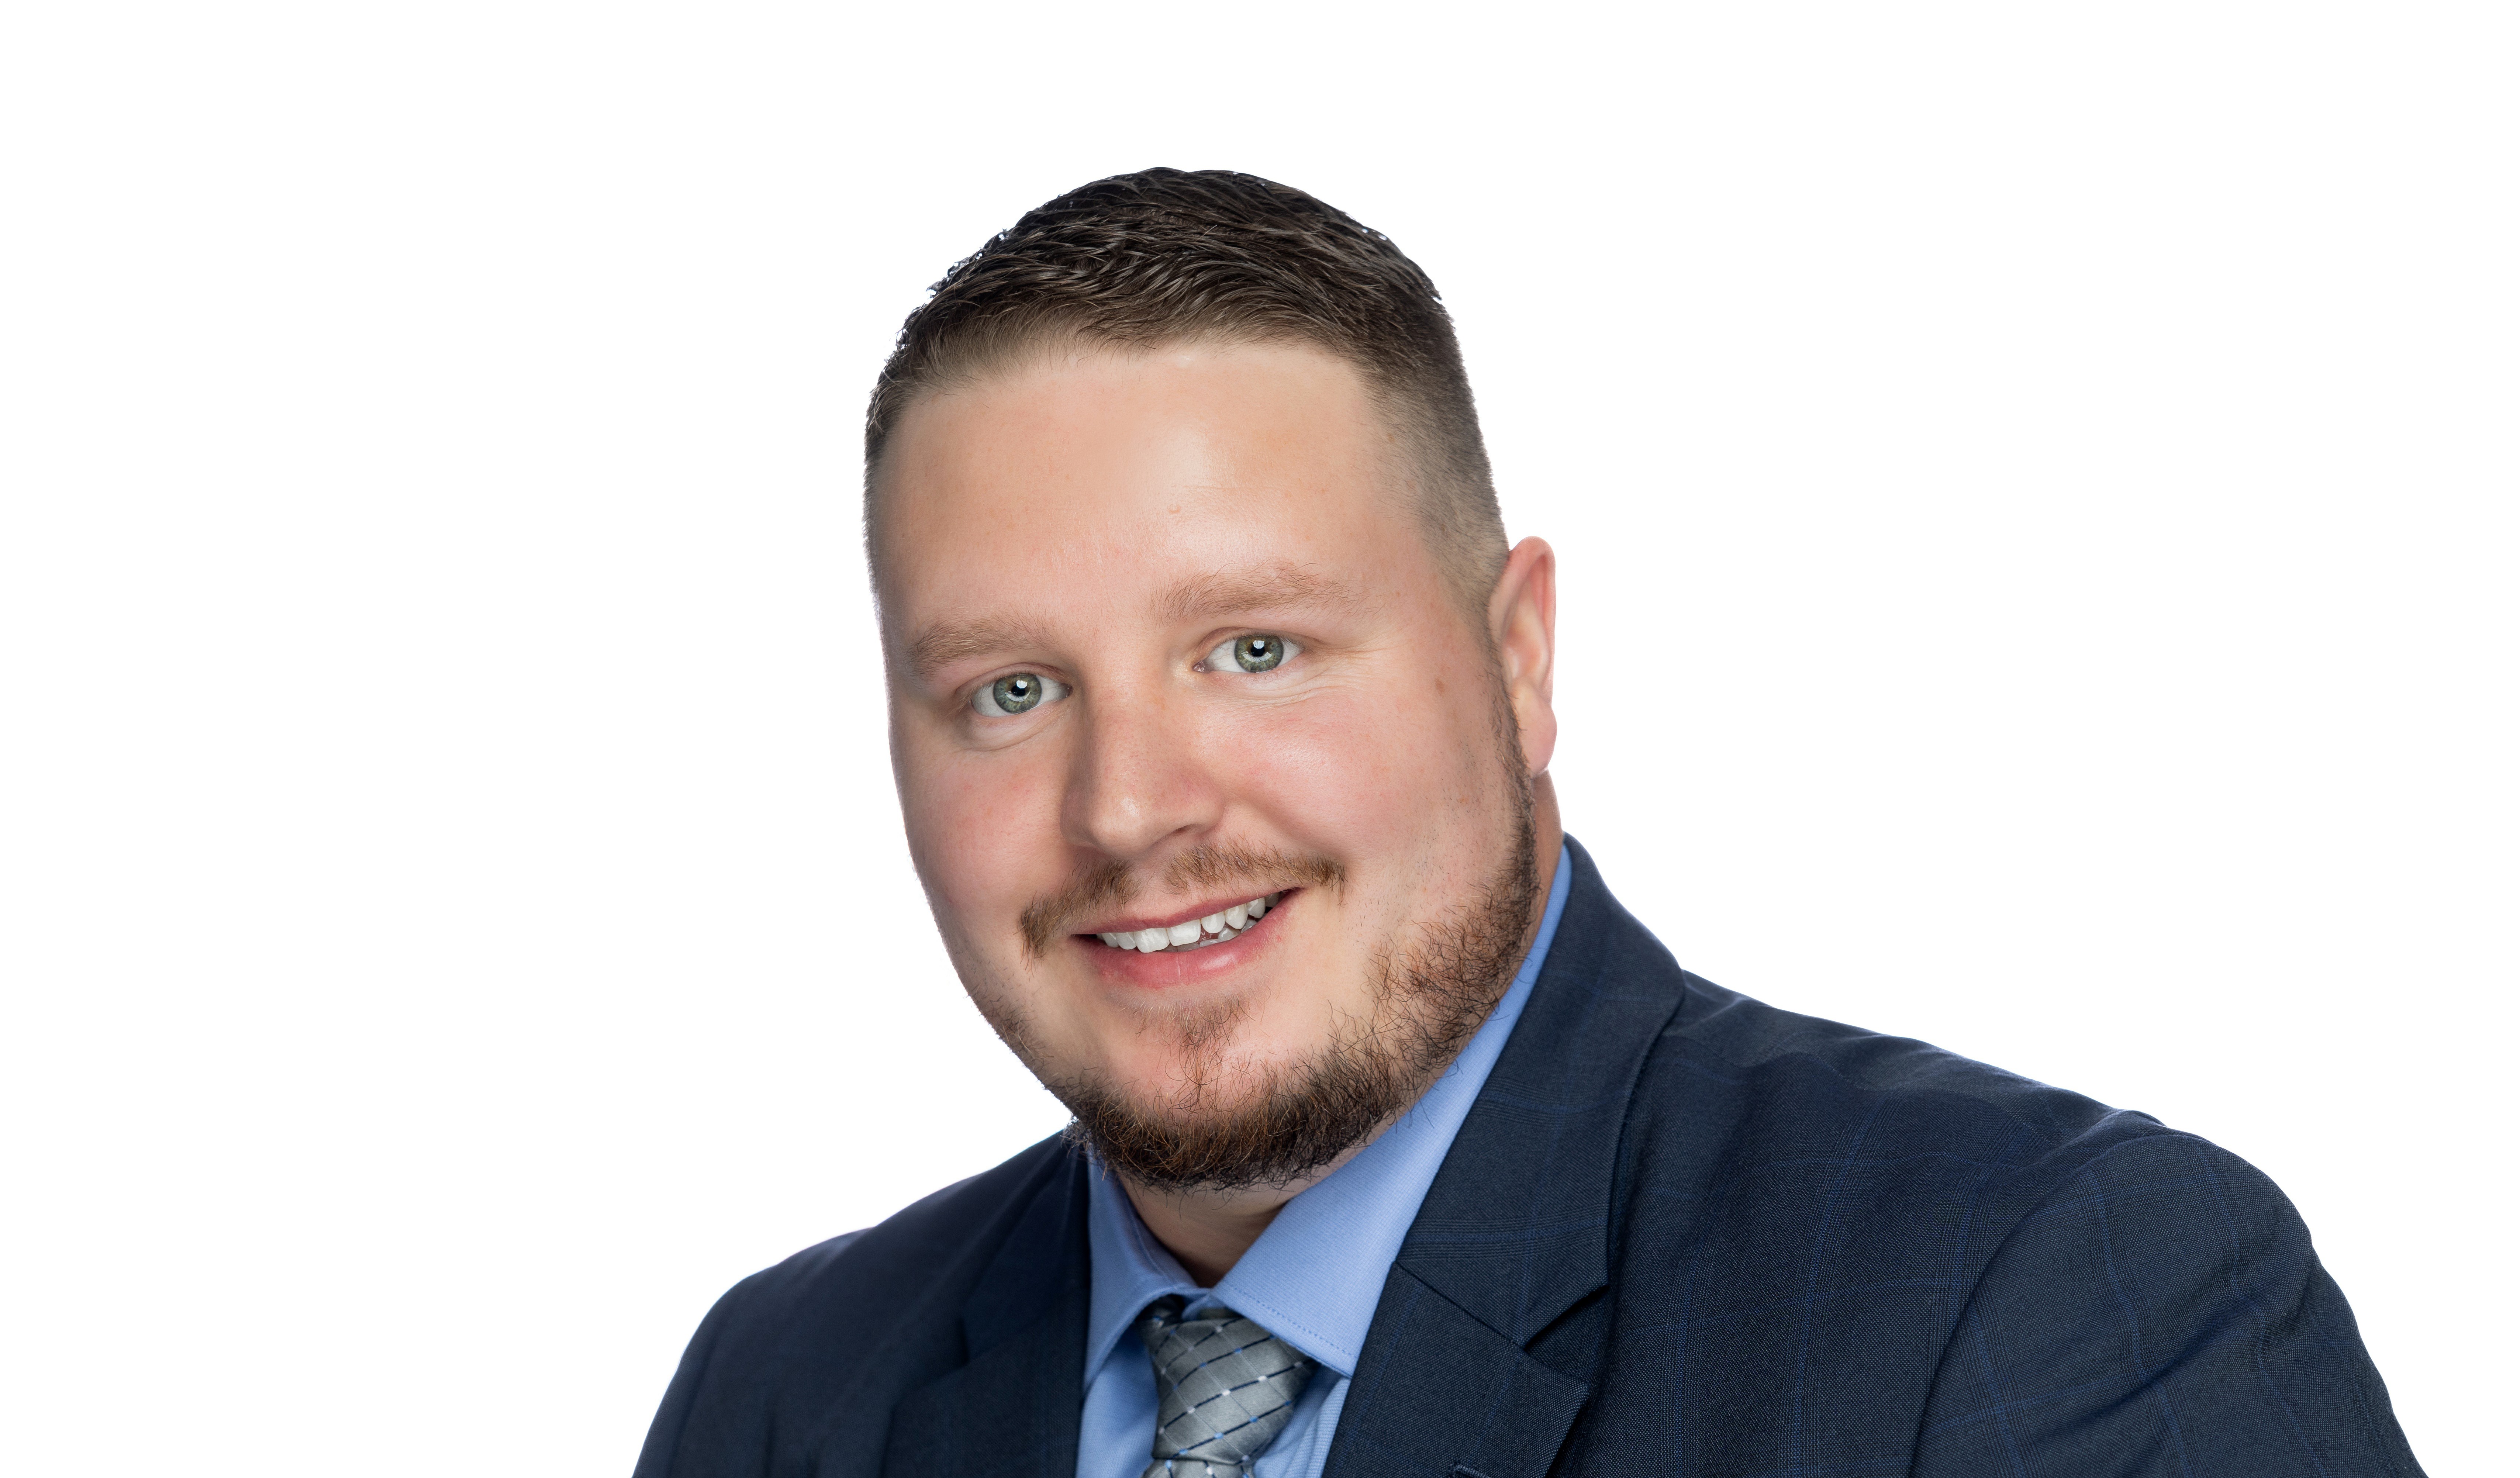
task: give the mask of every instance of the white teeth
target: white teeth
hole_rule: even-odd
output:
[[[1266,914],[1281,895],[1265,895],[1196,919],[1165,927],[1102,933],[1098,936],[1107,947],[1152,954],[1169,949],[1195,948],[1230,941],[1248,929]]]

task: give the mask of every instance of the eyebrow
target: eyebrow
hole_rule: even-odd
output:
[[[1155,613],[1166,620],[1185,621],[1234,614],[1247,610],[1295,606],[1363,604],[1362,589],[1285,560],[1255,570],[1198,576],[1174,587],[1155,602]]]
[[[909,645],[907,655],[912,670],[924,677],[947,665],[1012,648],[1046,646],[1040,630],[1025,623],[999,618],[984,618],[971,621],[932,624]]]
[[[1193,576],[1158,596],[1152,604],[1153,615],[1162,620],[1184,622],[1259,609],[1362,603],[1362,589],[1284,560],[1257,569]],[[908,645],[906,655],[912,671],[923,677],[955,663],[1014,649],[1043,649],[1052,645],[1042,628],[1026,622],[999,617],[931,624]]]

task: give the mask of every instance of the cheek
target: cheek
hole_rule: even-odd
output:
[[[1487,717],[1468,711],[1462,694],[1473,685],[1449,682],[1441,694],[1428,684],[1362,684],[1324,693],[1281,709],[1259,709],[1236,721],[1232,748],[1240,759],[1241,783],[1233,787],[1261,812],[1319,849],[1352,864],[1420,853],[1418,869],[1426,866],[1424,854],[1441,849],[1454,822],[1480,816],[1488,800]]]
[[[1045,873],[1044,849],[1048,847],[1051,873],[1057,870],[1058,788],[1063,769],[1052,745],[1035,743],[1015,752],[973,754],[925,735],[896,738],[896,760],[906,833],[915,865],[946,929],[988,933],[991,919],[1004,920],[1058,879]]]

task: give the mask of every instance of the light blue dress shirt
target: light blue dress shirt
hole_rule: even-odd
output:
[[[1115,1179],[1096,1175],[1089,1211],[1091,1288],[1077,1478],[1138,1478],[1149,1460],[1158,1400],[1150,1362],[1133,1326],[1148,1303],[1167,1294],[1182,1294],[1192,1311],[1220,1304],[1252,1319],[1319,1364],[1288,1425],[1257,1459],[1255,1478],[1320,1478],[1345,1398],[1392,1262],[1445,1156],[1518,1018],[1548,954],[1569,890],[1571,868],[1562,846],[1540,931],[1511,984],[1483,1027],[1417,1104],[1340,1169],[1292,1199],[1214,1289],[1201,1289],[1148,1231]]]

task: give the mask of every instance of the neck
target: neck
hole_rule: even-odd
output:
[[[1282,1187],[1266,1186],[1228,1190],[1163,1191],[1148,1188],[1122,1175],[1121,1185],[1144,1224],[1201,1287],[1212,1286],[1224,1277],[1292,1198],[1333,1174],[1396,1120],[1396,1115],[1326,1166]],[[1526,928],[1522,949],[1527,954],[1538,933],[1562,845],[1562,826],[1551,779],[1545,774],[1535,779],[1533,829],[1541,901]]]

